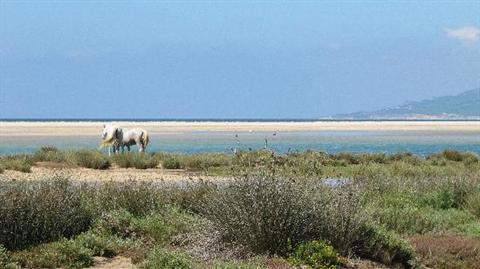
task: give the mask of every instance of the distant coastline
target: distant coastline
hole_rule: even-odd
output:
[[[277,119],[261,118],[257,119],[247,118],[190,118],[192,119],[184,118],[139,118],[135,119],[129,118],[0,118],[0,122],[89,122],[93,123],[98,122],[185,122],[192,123],[196,122],[205,123],[212,122],[219,123],[226,122],[230,123],[241,122],[247,123],[264,122],[276,122],[280,123],[297,122],[480,122],[480,118],[476,119],[435,119],[437,118],[429,119],[349,119],[317,118],[283,118]]]

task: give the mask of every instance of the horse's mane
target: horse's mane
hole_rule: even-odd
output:
[[[119,130],[119,127],[113,127],[108,130],[114,130],[111,132],[109,132],[107,137],[103,140],[100,146],[101,148],[108,147],[112,146],[116,141],[115,133]]]
[[[110,147],[111,146],[115,143],[115,139],[111,138],[112,139],[102,141],[101,146],[100,144],[100,148]]]

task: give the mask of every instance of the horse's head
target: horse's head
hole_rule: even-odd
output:
[[[105,140],[108,141],[118,137],[117,133],[118,133],[120,129],[119,126],[113,125],[104,125],[104,127],[102,133],[102,140]]]
[[[102,133],[102,140],[101,147],[108,147],[117,144],[117,145],[121,142],[122,136],[122,130],[119,126],[113,125],[104,125],[104,127]]]
[[[109,125],[103,125],[102,138],[102,140],[105,140],[107,137],[111,126]]]

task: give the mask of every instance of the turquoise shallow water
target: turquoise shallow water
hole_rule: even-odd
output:
[[[317,150],[331,153],[342,152],[383,152],[387,153],[410,152],[420,155],[426,155],[446,149],[452,149],[475,152],[480,154],[480,134],[467,132],[463,133],[445,132],[392,131],[384,132],[371,131],[365,132],[356,131],[342,132],[336,131],[322,132],[285,132],[275,134],[263,132],[244,133],[222,132],[189,132],[174,134],[152,134],[149,152],[161,151],[191,154],[205,152],[221,152],[226,153],[231,152],[235,147],[246,150],[263,148],[267,138],[269,148],[281,153],[292,151]],[[0,138],[0,155],[23,153],[31,153],[46,145],[53,145],[63,149],[96,149],[100,143],[100,136],[47,136],[43,137],[33,136],[21,136],[23,137]]]

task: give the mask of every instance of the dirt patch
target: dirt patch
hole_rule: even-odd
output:
[[[417,252],[420,257],[422,264],[432,268],[463,268],[480,269],[480,239],[470,238],[454,235],[418,235],[409,239],[410,243],[415,246]]]
[[[389,267],[383,264],[376,262],[368,260],[352,259],[348,259],[347,261],[346,268],[353,269],[381,269],[398,268],[396,267]],[[402,267],[397,267],[400,268],[404,268]]]
[[[34,164],[36,165],[34,166],[40,167],[56,169],[72,168],[76,168],[78,166],[75,166],[75,165],[62,162],[63,163],[55,162],[38,162]]]
[[[95,182],[104,181],[126,181],[131,180],[142,181],[175,181],[193,179],[200,179],[217,180],[221,178],[202,175],[203,174],[176,170],[171,171],[160,168],[145,169],[123,168],[119,168],[117,167],[105,170],[99,170],[77,167],[77,168],[57,166],[52,163],[43,163],[39,166],[37,165],[32,167],[32,173],[26,173],[10,170],[5,170],[0,176],[0,180],[38,180],[54,178],[56,177],[69,178],[70,180]]]
[[[94,258],[95,265],[88,268],[95,269],[131,269],[135,268],[135,267],[130,258],[128,258],[120,256],[117,256],[112,258],[98,257],[94,257]]]

